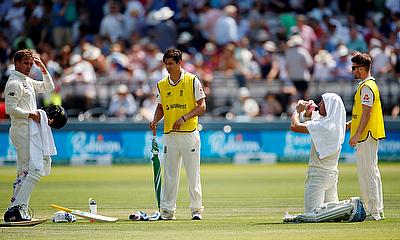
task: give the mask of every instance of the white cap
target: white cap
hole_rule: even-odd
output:
[[[239,90],[239,97],[245,98],[243,97],[248,97],[250,96],[250,92],[248,88],[244,87],[241,87]]]

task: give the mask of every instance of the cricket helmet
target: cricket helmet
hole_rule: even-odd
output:
[[[48,105],[50,106],[46,106],[42,107],[42,111],[43,109],[46,113],[49,120],[49,126],[56,129],[60,129],[60,128],[64,127],[67,122],[68,118],[67,114],[65,110],[62,106],[56,105]]]
[[[7,210],[4,215],[4,221],[7,222],[11,222],[30,221],[31,219],[31,215],[29,211],[29,208],[25,205],[17,205],[7,209]]]

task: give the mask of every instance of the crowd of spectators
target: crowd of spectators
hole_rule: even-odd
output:
[[[202,81],[207,96],[209,114],[214,109],[212,83],[216,72],[221,72],[229,79],[237,83],[238,103],[251,102],[250,107],[241,109],[236,102],[229,103],[233,107],[227,112],[231,115],[248,113],[250,117],[261,116],[272,117],[290,113],[292,105],[300,98],[309,98],[308,86],[310,81],[352,81],[352,76],[349,59],[354,51],[368,52],[373,59],[372,74],[380,81],[400,81],[400,4],[399,0],[176,0],[2,0],[0,4],[0,93],[2,93],[12,66],[13,52],[28,47],[37,50],[55,81],[56,89],[52,94],[41,99],[40,104],[62,104],[72,116],[97,108],[106,116],[123,118],[150,119],[156,105],[154,90],[156,82],[167,74],[162,63],[163,52],[170,47],[176,47],[184,52],[184,68],[197,74]],[[284,83],[281,92],[268,92],[262,101],[250,101],[252,94],[247,87],[251,81],[261,81],[266,83],[265,88],[277,82]],[[32,68],[31,76],[39,80],[41,76],[39,69]],[[395,114],[399,115],[398,105],[393,107]]]

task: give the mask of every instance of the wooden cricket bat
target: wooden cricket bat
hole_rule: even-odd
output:
[[[21,227],[34,226],[43,223],[47,221],[47,219],[33,219],[29,221],[10,222],[4,222],[0,223],[0,227]]]
[[[52,207],[56,209],[67,212],[86,219],[100,221],[111,222],[115,222],[119,219],[117,218],[109,217],[96,214],[93,214],[88,212],[72,209],[71,209],[54,204],[51,204],[51,208]]]

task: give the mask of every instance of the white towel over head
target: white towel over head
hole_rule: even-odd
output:
[[[340,96],[334,93],[326,93],[322,95],[322,99],[324,103],[327,115],[315,120],[313,120],[306,122],[307,128],[311,136],[313,142],[315,146],[317,152],[320,158],[324,158],[338,151],[343,143],[344,142],[346,126],[346,112],[343,101]]]

